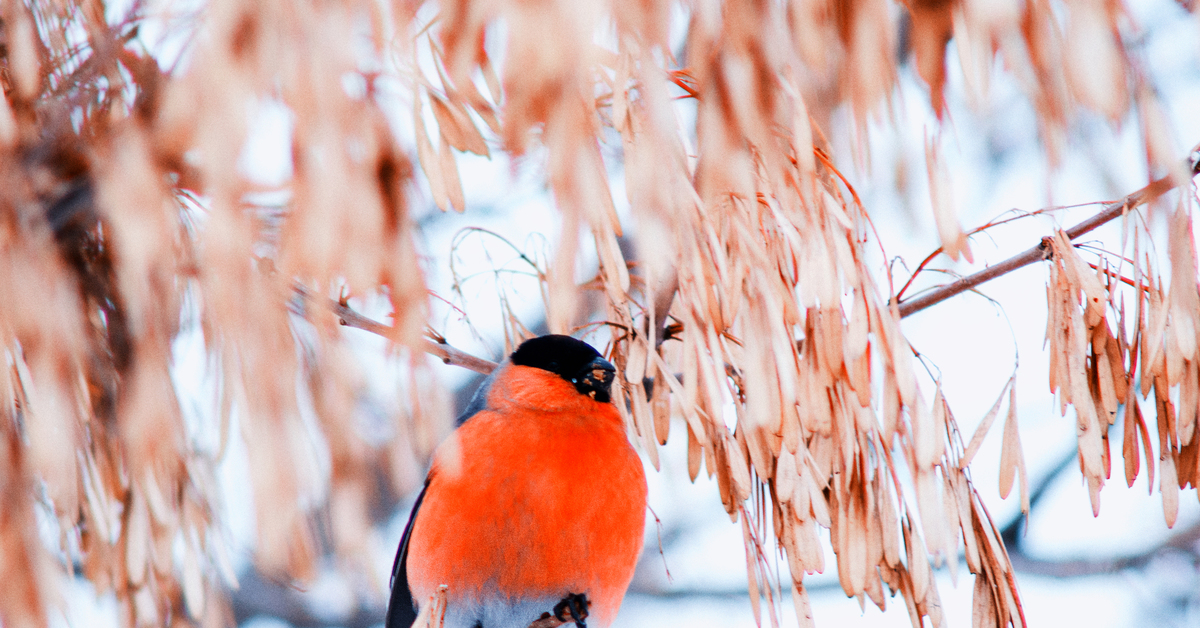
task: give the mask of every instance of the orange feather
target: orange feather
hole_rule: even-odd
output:
[[[614,617],[633,574],[642,543],[647,489],[641,461],[627,440],[622,420],[612,404],[596,402],[554,372],[505,363],[488,390],[485,409],[470,418],[436,452],[425,496],[412,530],[406,571],[416,601],[427,600],[439,584],[450,584],[447,606],[499,597],[511,599],[560,598],[569,593],[585,593],[592,604],[588,623],[606,627]]]

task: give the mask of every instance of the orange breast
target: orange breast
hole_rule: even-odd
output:
[[[611,622],[630,581],[642,543],[646,501],[646,484],[641,462],[627,440],[620,417],[612,405],[598,403],[576,391],[570,383],[544,370],[508,365],[488,394],[488,408],[464,423],[437,452],[426,495],[411,533],[407,571],[415,600],[423,603],[439,584],[449,584],[449,605],[495,598],[559,598],[569,593],[586,593],[591,601],[592,624],[604,626]]]

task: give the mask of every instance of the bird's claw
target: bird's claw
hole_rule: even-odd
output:
[[[570,620],[573,620],[577,628],[587,628],[585,620],[588,615],[588,607],[590,604],[586,594],[569,593],[553,607],[554,615],[560,622],[567,623],[569,614]]]

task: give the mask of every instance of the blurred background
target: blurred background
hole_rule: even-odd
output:
[[[1143,472],[1128,489],[1117,472],[1101,493],[1101,514],[1094,518],[1077,461],[1074,419],[1061,416],[1047,384],[1045,266],[1034,264],[904,320],[903,332],[920,356],[919,384],[930,399],[937,379],[966,440],[1014,374],[1032,509],[1023,519],[1017,494],[999,497],[1000,426],[992,427],[969,471],[1006,542],[1030,626],[1085,625],[1095,628],[1200,626],[1200,505],[1195,488],[1183,491],[1175,527],[1165,526],[1159,490]],[[930,207],[925,145],[932,135],[940,144],[960,222],[968,230],[1009,213],[1064,207],[986,230],[970,239],[974,262],[937,260],[914,291],[993,264],[1034,245],[1054,229],[1072,225],[1150,181],[1141,119],[1131,112],[1116,123],[1083,110],[1073,117],[1055,157],[1048,155],[1035,106],[1021,88],[1019,62],[997,58],[986,91],[963,84],[958,54],[947,53],[946,109],[940,124],[916,70],[902,17],[897,87],[880,114],[861,127],[846,106],[832,110],[826,131],[838,168],[861,197],[880,240],[871,266],[884,286],[889,266],[901,282],[940,243]],[[411,207],[421,268],[431,295],[429,325],[456,348],[494,361],[504,358],[506,335],[521,327],[539,334],[546,329],[541,284],[533,266],[553,257],[561,219],[547,185],[546,151],[536,148],[518,159],[497,148],[488,156],[456,153],[465,202],[464,213],[439,210],[426,178],[418,173]],[[676,417],[657,472],[647,464],[651,508],[643,557],[616,625],[622,628],[685,625],[693,628],[753,626],[741,526],[729,521],[713,478],[687,479],[685,425]],[[352,574],[328,555],[319,557],[311,580],[299,584],[265,575],[255,569],[256,519],[249,458],[256,442],[233,437],[214,468],[228,572],[237,578],[229,593],[232,616],[244,628],[368,627],[382,625],[387,578],[415,493],[384,488],[370,505],[369,546],[374,579]],[[390,426],[413,390],[442,420],[426,440],[436,442],[481,379],[476,373],[427,358],[420,372],[384,338],[356,329],[343,329],[347,352],[341,364],[358,388],[352,419],[368,443],[393,439]],[[1182,159],[1200,142],[1200,19],[1181,3],[1164,0],[1127,1],[1127,53],[1136,58],[1159,105],[1171,152]],[[296,116],[277,101],[264,100],[247,113],[248,137],[235,166],[250,183],[249,203],[267,212],[291,203]],[[211,426],[221,397],[200,319],[186,319],[172,342],[170,371],[184,419],[190,426]],[[887,612],[843,594],[825,529],[826,572],[805,577],[817,627],[910,626],[903,600],[890,597]],[[148,11],[136,34],[163,68],[188,67],[194,34],[184,27],[188,12],[173,2],[169,16]],[[62,589],[62,612],[51,614],[51,626],[119,626],[123,621],[114,593],[97,594],[89,580],[77,575]],[[935,571],[946,626],[972,625],[972,578],[960,561]],[[410,156],[418,150],[412,103],[405,86],[380,80],[378,98],[399,146]],[[617,214],[631,222],[619,138],[614,132],[602,145]],[[413,442],[409,456],[397,456],[377,485],[420,487],[422,443]],[[794,625],[786,560],[779,558],[778,622]],[[1120,220],[1086,236],[1098,250],[1119,250]],[[674,4],[669,37],[681,57],[689,12]],[[1166,234],[1162,211],[1180,200],[1173,196],[1143,211],[1152,234]],[[389,312],[385,299],[353,298],[350,306],[378,321]],[[694,128],[695,102],[674,100],[682,128]],[[584,249],[580,277],[596,273],[596,252]],[[585,337],[599,347],[608,342],[607,330],[596,326]],[[133,7],[111,2],[106,8],[114,22]],[[301,316],[292,316],[297,336],[312,333]],[[40,514],[42,524],[53,539],[52,517]],[[496,43],[492,55],[503,68],[503,47]],[[633,244],[623,239],[627,259],[637,259]],[[1195,189],[1185,185],[1179,194],[1193,203]],[[206,199],[198,198],[196,214],[203,223]],[[418,10],[418,19],[431,20],[427,5]],[[346,90],[364,89],[347,77]],[[240,430],[236,411],[229,430]]]

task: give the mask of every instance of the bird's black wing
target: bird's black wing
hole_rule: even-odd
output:
[[[415,520],[429,485],[428,477],[415,502],[398,548],[391,577],[391,593],[386,616],[385,628],[410,628],[416,619],[416,604],[409,586],[406,563],[409,543]],[[487,395],[500,367],[487,376],[477,389],[467,407],[457,418],[455,424],[457,428],[487,406]]]
[[[415,603],[409,586],[406,566],[409,543],[415,520],[427,490],[429,483],[427,479],[414,504],[399,545],[393,567],[391,582],[391,594],[387,610],[385,626],[389,628],[410,628],[416,619]]]

